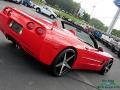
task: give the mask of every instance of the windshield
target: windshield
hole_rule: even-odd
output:
[[[76,32],[76,36],[80,39],[84,41],[82,42],[84,42],[93,47],[94,47],[94,43],[90,36],[88,35],[90,34],[88,34],[82,30],[84,28],[79,27],[74,26],[76,25],[72,25],[67,23],[63,23],[63,28],[69,30],[74,30]]]

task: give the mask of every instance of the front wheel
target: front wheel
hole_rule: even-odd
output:
[[[115,52],[116,51],[113,45],[111,48],[112,52]]]
[[[50,15],[50,18],[53,19],[56,17],[54,15]]]
[[[75,50],[71,49],[66,49],[60,53],[56,58],[52,65],[52,74],[55,76],[59,76],[57,77],[61,76],[66,73],[72,69],[72,66],[75,60],[77,55],[76,54]]]
[[[120,59],[120,49],[118,52],[118,56]]]
[[[108,61],[103,67],[100,72],[101,75],[105,75],[110,69],[113,63],[113,60],[111,59],[109,60]]]

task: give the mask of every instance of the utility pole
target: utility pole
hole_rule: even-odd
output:
[[[112,34],[111,33],[116,22],[117,21],[120,14],[120,0],[114,0],[114,4],[118,7],[118,9],[110,25],[106,33],[108,34]]]
[[[111,34],[112,31],[114,26],[117,21],[120,14],[120,9],[119,7],[110,25],[108,28],[107,32],[105,33],[110,34]]]
[[[94,10],[96,6],[94,5],[91,13],[91,17],[92,17]]]

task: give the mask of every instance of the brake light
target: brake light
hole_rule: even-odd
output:
[[[27,24],[27,28],[30,29],[30,30],[35,28],[35,24],[32,22],[28,22]]]
[[[11,16],[12,10],[9,10],[7,14],[9,16]]]
[[[5,8],[3,11],[4,14],[7,14],[8,12],[8,8]]]
[[[9,8],[5,8],[3,11],[3,13],[9,16],[11,15],[12,10]]]
[[[39,36],[40,35],[44,34],[44,30],[42,28],[38,27],[37,29],[36,27],[36,32]]]

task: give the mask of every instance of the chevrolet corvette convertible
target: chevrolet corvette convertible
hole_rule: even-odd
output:
[[[40,62],[49,66],[51,66],[51,71],[53,75],[57,76],[61,76],[73,69],[92,70],[97,72],[103,75],[109,71],[113,63],[113,57],[109,54],[104,52],[101,47],[98,47],[98,45],[96,41],[93,36],[89,33],[85,32],[84,29],[77,25],[75,25],[65,21],[61,21],[61,23],[56,22],[58,21],[52,22],[48,21],[41,18],[35,17],[28,14],[22,11],[9,7],[5,7],[0,13],[0,29],[6,37],[7,39],[12,41],[12,42],[17,48],[21,48],[22,49],[38,60]]]

